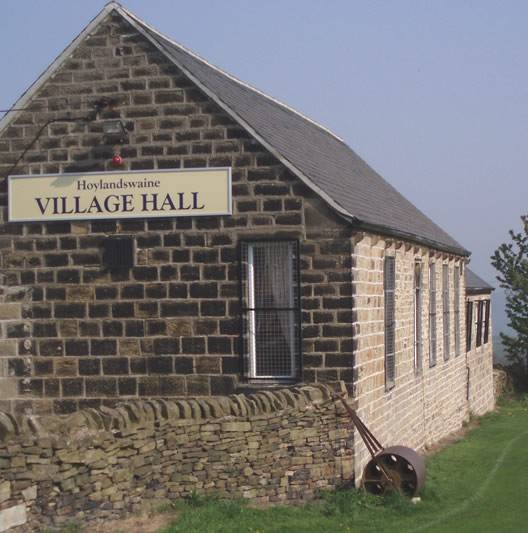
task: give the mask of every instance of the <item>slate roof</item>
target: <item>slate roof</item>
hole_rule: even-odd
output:
[[[465,274],[466,292],[490,292],[495,289],[470,269],[466,267]]]
[[[340,139],[324,128],[284,105],[211,65],[201,58],[134,17],[135,20],[174,62],[190,74],[247,124],[279,154],[306,178],[329,196],[351,219],[385,232],[393,230],[407,236],[429,241],[433,246],[459,253],[469,254],[460,244],[424,214],[387,182]]]
[[[90,31],[109,13],[114,9],[147,38],[193,80],[196,84],[334,209],[357,227],[382,233],[424,244],[441,250],[469,256],[468,251],[403,196],[364,161],[341,139],[325,128],[282,103],[268,96],[212,65],[194,53],[160,33],[117,3],[110,2],[61,55],[66,56],[78,42],[83,33]],[[60,57],[49,68],[50,74],[58,68]],[[44,82],[44,75],[33,85],[38,86]],[[20,100],[26,99],[34,89],[33,87]]]

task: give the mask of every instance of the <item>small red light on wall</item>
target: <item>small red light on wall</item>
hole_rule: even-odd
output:
[[[115,153],[112,158],[112,162],[113,166],[118,167],[122,166],[124,163],[122,156],[118,153]]]

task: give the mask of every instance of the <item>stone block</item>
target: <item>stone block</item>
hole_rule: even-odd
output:
[[[18,380],[15,378],[0,378],[0,399],[12,400],[17,397],[18,393]],[[0,427],[0,437],[1,439],[2,431]],[[0,425],[2,424],[2,420],[0,418]]]
[[[0,303],[0,320],[18,319],[21,318],[21,313],[22,307],[20,303]]]
[[[21,504],[0,511],[0,532],[6,531],[16,526],[21,526],[27,522],[27,515],[26,508],[25,504]]]
[[[29,502],[35,500],[37,497],[37,485],[33,485],[23,490],[22,491],[22,495],[25,501]]]
[[[6,480],[7,481],[2,481],[0,484],[0,503],[1,503],[7,500],[11,497],[11,482]]]
[[[229,432],[247,432],[251,430],[251,424],[248,422],[236,421],[231,422],[225,422],[221,424],[222,431]]]
[[[17,349],[17,342],[13,340],[0,340],[0,356],[16,356],[18,352]]]

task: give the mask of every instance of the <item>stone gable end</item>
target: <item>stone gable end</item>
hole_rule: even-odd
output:
[[[352,382],[350,232],[317,197],[116,12],[109,15],[35,94],[25,113],[19,114],[0,136],[1,209],[0,244],[2,284],[2,338],[0,342],[0,408],[9,412],[67,413],[82,407],[113,405],[119,398],[223,394],[234,392],[243,375],[240,334],[238,243],[241,239],[267,237],[299,240],[301,278],[304,381],[337,380]],[[128,143],[120,148],[127,170],[216,167],[233,167],[233,212],[231,216],[34,223],[7,223],[6,173],[46,120],[87,114],[93,102],[103,97],[118,98],[119,104],[91,123],[52,122],[16,168],[16,174],[32,174],[110,171],[114,147],[103,143],[103,120],[117,117],[132,125]],[[133,235],[136,246],[136,266],[127,272],[109,272],[100,264],[103,239],[115,235]]]

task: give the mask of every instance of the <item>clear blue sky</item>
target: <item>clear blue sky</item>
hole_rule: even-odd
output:
[[[237,0],[186,2],[175,0],[127,0],[123,4],[151,24],[233,74],[302,111],[332,129],[400,191],[473,252],[471,267],[484,278],[495,284],[489,256],[506,237],[508,229],[519,227],[519,215],[528,212],[528,39],[527,35],[528,1],[449,0],[423,1],[287,0],[248,1]],[[0,108],[7,108],[100,9],[106,2],[97,0],[2,0],[0,7],[0,73]],[[503,295],[496,290],[494,307],[496,332],[504,327]]]

